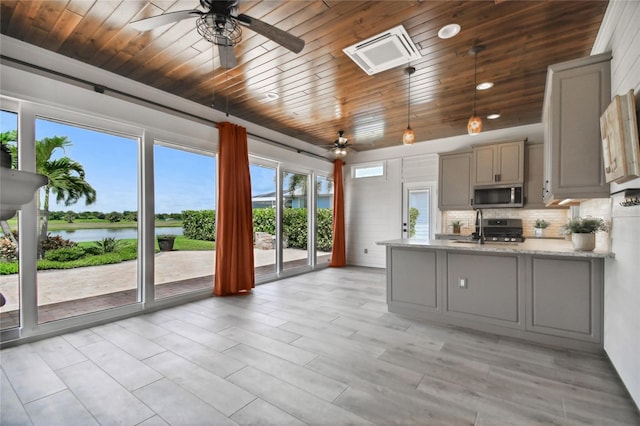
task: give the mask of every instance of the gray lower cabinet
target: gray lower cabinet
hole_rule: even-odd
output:
[[[449,253],[447,257],[447,312],[467,317],[478,317],[492,322],[505,323],[517,323],[519,319],[518,310],[518,256],[510,256],[484,255],[459,253]]]
[[[389,311],[417,318],[434,320],[445,323],[562,347],[598,352],[602,350],[604,258],[566,256],[547,256],[525,253],[479,253],[470,251],[396,247],[387,246],[387,301]]]
[[[603,285],[601,278],[603,274],[603,265],[601,259],[573,259],[540,257],[532,256],[530,273],[527,279],[527,329],[546,334],[582,340],[597,342],[602,342],[602,325]]]

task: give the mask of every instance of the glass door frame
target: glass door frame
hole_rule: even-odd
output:
[[[423,190],[429,191],[429,239],[435,239],[435,233],[437,221],[437,204],[433,201],[437,199],[436,189],[437,185],[436,182],[402,182],[402,217],[401,238],[409,239],[410,237],[409,231],[410,225],[409,208],[410,198],[409,196],[412,191]]]

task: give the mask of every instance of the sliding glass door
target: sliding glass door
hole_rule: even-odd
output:
[[[38,252],[32,254],[38,256],[37,289],[37,314],[39,324],[135,303],[139,301],[137,256],[138,250],[138,139],[38,117],[35,122],[36,128],[36,170],[49,177],[49,184],[39,189]]]
[[[310,213],[309,204],[309,193],[310,175],[288,171],[282,171],[282,196],[281,200],[282,212],[282,270],[285,271],[310,265],[309,234]]]
[[[215,258],[215,251],[216,161],[212,155],[183,149],[178,147],[156,142],[154,146],[155,230],[154,279],[156,300],[200,290],[212,289]]]

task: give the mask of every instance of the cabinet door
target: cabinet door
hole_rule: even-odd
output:
[[[524,141],[475,146],[473,149],[473,163],[472,186],[477,186],[497,184],[522,184],[524,180]]]
[[[447,154],[441,154],[439,160],[439,182],[438,207],[442,210],[458,210],[471,209],[471,199],[470,180],[472,152],[463,152],[465,153]]]
[[[483,185],[489,185],[495,183],[495,175],[497,171],[495,148],[492,144],[486,146],[474,147],[473,152],[473,179],[472,186]]]
[[[603,259],[581,259],[569,260],[565,258],[559,259],[539,257],[533,257],[530,275],[527,279],[527,329],[552,335],[596,342],[602,342],[603,266]]]
[[[526,148],[525,177],[524,192],[525,190],[525,208],[535,208],[537,209],[546,207],[543,201],[543,159],[544,151],[543,153],[544,144],[528,144]]]
[[[500,144],[495,147],[497,170],[494,170],[494,182],[502,184],[512,184],[523,183],[524,179],[524,141]]]
[[[519,322],[518,283],[518,256],[481,255],[457,253],[449,253],[447,257],[447,283],[446,302],[447,314],[451,314],[470,318],[474,317],[480,321],[496,323],[513,327]]]
[[[417,307],[437,309],[437,251],[431,251],[391,247],[390,265],[392,286],[388,289],[388,303],[399,303],[405,307]]]
[[[550,67],[545,96],[545,106],[547,110],[543,115],[545,130],[545,142],[547,154],[545,175],[547,180],[545,202],[549,205],[568,198],[575,199],[609,197],[609,186],[605,181],[600,134],[600,116],[610,101],[610,54],[603,54],[565,63]]]

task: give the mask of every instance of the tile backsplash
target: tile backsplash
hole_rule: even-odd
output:
[[[562,231],[562,227],[567,221],[570,216],[570,209],[540,209],[538,210],[501,208],[499,209],[483,209],[483,215],[485,219],[490,218],[520,218],[523,222],[523,233],[525,237],[534,237],[534,224],[537,218],[544,219],[551,224],[543,231],[543,237],[558,238],[564,238]],[[462,222],[461,231],[461,235],[468,235],[475,231],[475,220],[476,212],[473,210],[451,211],[442,211],[442,233],[453,233],[451,222],[458,219]]]

